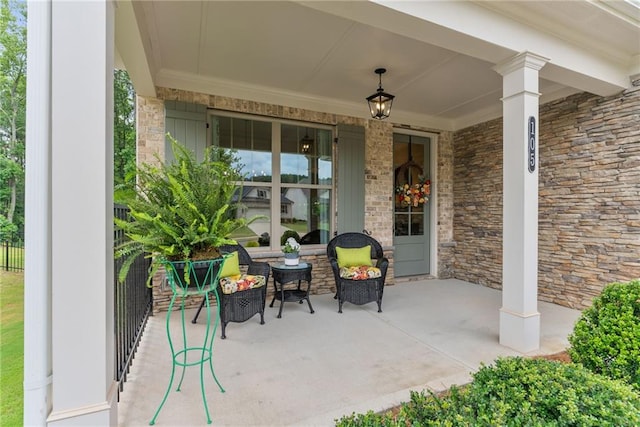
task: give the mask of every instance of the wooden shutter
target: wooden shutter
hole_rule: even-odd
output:
[[[365,184],[365,143],[364,128],[359,126],[343,125],[338,125],[338,136],[337,159],[338,164],[337,191],[337,228],[338,234],[346,232],[362,232],[364,228]]]
[[[207,114],[207,108],[203,105],[193,104],[177,101],[165,101],[165,131],[178,141],[194,152],[198,161],[203,160],[205,148],[207,147],[207,128],[206,124]],[[165,147],[165,157],[166,161],[173,161],[174,158],[168,138],[166,138]]]

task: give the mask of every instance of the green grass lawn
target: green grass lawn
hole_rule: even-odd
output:
[[[23,288],[24,278],[23,273],[19,273],[0,271],[0,426],[18,426],[23,424],[23,345],[24,337],[23,326],[24,322],[23,305]]]

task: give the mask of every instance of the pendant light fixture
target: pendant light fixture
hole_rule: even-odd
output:
[[[314,141],[308,134],[308,130],[309,129],[305,128],[305,135],[301,140],[300,142],[301,146],[301,152],[305,154],[309,154],[312,150],[312,148]]]
[[[384,92],[381,82],[381,76],[386,72],[386,68],[376,68],[375,73],[379,75],[379,86],[376,92],[365,99],[367,100],[372,118],[381,120],[389,117],[392,104],[395,96]]]

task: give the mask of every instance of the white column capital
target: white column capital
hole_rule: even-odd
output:
[[[551,60],[550,59],[528,51],[525,51],[518,54],[499,63],[493,67],[493,70],[503,76],[522,69],[526,68],[538,71],[547,63]]]

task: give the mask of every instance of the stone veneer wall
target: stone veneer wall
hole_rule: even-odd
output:
[[[453,233],[456,244],[454,251],[454,277],[462,280],[500,289],[502,281],[502,188],[503,184],[502,173],[502,119],[492,120],[454,133]]]
[[[626,281],[640,277],[640,87],[635,87],[616,96],[604,98],[588,94],[580,94],[542,106],[540,110],[540,129],[539,244],[540,263],[539,270],[539,293],[542,300],[578,308],[589,306],[593,297],[599,294],[605,284],[617,281]]]
[[[632,88],[616,96],[604,98],[584,93],[542,105],[539,114],[539,155],[540,159],[539,206],[539,299],[575,308],[586,308],[607,283],[640,278],[640,88]],[[454,272],[456,278],[496,288],[501,288],[502,259],[502,120],[498,119],[456,132],[454,138],[454,238],[456,242]]]

